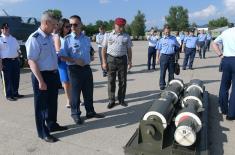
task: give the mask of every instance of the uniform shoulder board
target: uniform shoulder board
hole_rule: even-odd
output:
[[[38,31],[37,33],[33,34],[33,37],[37,38],[39,35]]]

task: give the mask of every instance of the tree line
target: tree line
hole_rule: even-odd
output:
[[[173,31],[183,31],[198,27],[198,26],[195,22],[189,23],[189,18],[187,9],[181,6],[173,6],[169,9],[169,13],[165,18],[165,24],[169,25]],[[145,35],[146,27],[145,23],[146,21],[144,13],[142,13],[139,9],[133,20],[130,24],[126,24],[126,29],[125,27],[126,32],[133,36],[140,37],[138,36],[143,36]],[[86,35],[91,36],[98,33],[99,26],[102,25],[105,27],[106,31],[110,31],[113,29],[114,21],[114,20],[105,21],[99,20],[98,20],[93,24],[91,23],[83,26],[83,29],[86,33]],[[221,18],[210,20],[208,23],[208,27],[209,29],[213,29],[229,25],[229,20],[225,17],[219,17]],[[57,9],[54,9],[49,11],[53,11],[58,20],[62,18],[63,16],[61,11]]]

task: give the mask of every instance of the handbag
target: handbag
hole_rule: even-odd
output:
[[[181,74],[180,73],[180,66],[178,62],[175,62],[175,64],[174,73],[177,75]]]
[[[178,57],[179,52],[178,54],[179,50],[179,49],[176,45],[177,48],[175,48],[175,54],[176,52],[175,58],[174,69],[174,73],[177,75],[181,74],[180,73],[180,66],[178,62],[179,56]]]
[[[174,73],[177,75],[181,74],[180,73],[180,66],[178,62],[178,58],[175,59],[174,68]]]

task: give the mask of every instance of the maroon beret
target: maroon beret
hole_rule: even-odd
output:
[[[123,18],[116,18],[115,20],[115,24],[119,25],[120,26],[124,26],[126,24],[126,20]]]

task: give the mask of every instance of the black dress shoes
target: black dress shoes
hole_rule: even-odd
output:
[[[79,117],[79,118],[74,119],[76,118],[73,119],[76,124],[80,125],[84,123],[84,120]]]
[[[231,120],[235,120],[235,117],[232,117],[226,116],[226,120],[233,121]]]
[[[23,95],[18,94],[13,96],[16,98],[23,98],[25,96]]]
[[[61,131],[68,130],[68,127],[64,126],[61,126],[59,125],[55,127],[48,130],[51,132]]]
[[[120,102],[119,103],[119,104],[125,107],[127,107],[129,105],[124,101]]]
[[[51,135],[44,137],[43,139],[45,142],[52,143],[59,141],[60,140],[55,137]]]
[[[16,101],[18,99],[14,97],[7,97],[7,100],[12,101]]]
[[[107,106],[108,109],[110,109],[114,107],[115,106],[115,102],[109,102]]]
[[[106,117],[102,114],[99,114],[95,112],[91,112],[93,113],[89,113],[86,115],[87,119],[94,118],[102,118]]]

